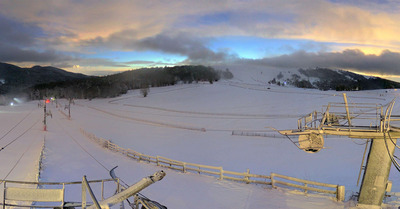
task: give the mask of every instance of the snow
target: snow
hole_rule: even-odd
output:
[[[39,181],[80,181],[85,174],[88,180],[110,178],[108,171],[117,165],[116,174],[130,185],[162,169],[152,164],[141,163],[105,149],[90,141],[80,132],[81,128],[90,133],[113,142],[121,147],[130,149],[153,156],[157,155],[180,161],[216,166],[222,166],[225,170],[244,172],[248,169],[255,174],[268,175],[272,172],[303,179],[346,186],[346,201],[360,189],[356,184],[365,146],[361,140],[330,136],[325,138],[325,148],[314,155],[301,151],[287,139],[279,137],[256,137],[232,135],[232,131],[253,131],[274,133],[271,128],[280,130],[297,128],[297,119],[315,110],[324,111],[323,106],[330,102],[342,102],[343,98],[340,92],[311,90],[263,85],[263,81],[268,81],[268,71],[262,69],[243,71],[230,68],[236,77],[232,80],[216,82],[212,84],[204,83],[172,86],[159,88],[151,88],[148,96],[144,99],[137,90],[117,98],[85,100],[76,100],[75,105],[71,105],[71,120],[57,109],[55,103],[48,105],[54,117],[47,117],[47,132],[42,131],[43,109],[37,106],[38,101],[30,102],[12,107],[0,106],[0,138],[0,146],[3,147],[15,139],[16,140],[0,152],[0,178],[11,180],[36,181],[39,173],[39,162],[44,142],[43,158]],[[165,178],[144,190],[143,194],[171,208],[347,208],[353,205],[351,201],[341,203],[326,195],[307,194],[279,188],[273,189],[267,186],[245,184],[192,173],[182,173],[167,169]],[[398,95],[397,91],[375,90],[377,91],[347,92],[349,102],[354,103],[362,102],[386,104]],[[400,191],[400,175],[393,167],[389,178],[393,183],[392,191]],[[66,197],[80,201],[80,187],[66,190]],[[63,105],[67,104],[67,100],[59,100]],[[269,72],[274,77],[280,72]]]

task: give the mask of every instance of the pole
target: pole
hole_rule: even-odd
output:
[[[147,177],[144,178],[135,184],[129,187],[123,191],[112,196],[111,197],[99,202],[100,206],[104,209],[107,208],[107,209],[111,207],[111,206],[123,201],[131,196],[132,196],[149,186],[154,183],[161,180],[165,176],[165,172],[163,171],[158,171],[151,176]],[[87,207],[87,209],[94,209],[97,207],[94,205],[89,206],[91,207]]]
[[[44,129],[42,130],[47,131],[46,120],[46,99],[44,102],[44,120],[43,121],[44,125]]]
[[[365,155],[367,151],[368,147],[369,140],[367,140],[364,152],[362,159],[362,160],[359,173],[357,181],[357,186],[359,185],[359,181],[361,176],[362,171],[365,158]]]
[[[393,139],[394,143],[390,142],[386,137],[383,139],[372,139],[363,178],[362,183],[359,194],[358,203],[359,206],[366,205],[380,207],[382,203],[385,193],[391,166],[391,156],[393,156],[395,149],[395,144],[397,139]]]
[[[71,119],[70,106],[71,108],[71,99],[72,101],[71,97],[69,100],[68,111],[68,118]]]
[[[351,126],[351,120],[349,110],[347,98],[346,93],[343,93],[344,100],[345,104],[346,113],[348,121],[348,124],[350,128]]]
[[[87,180],[86,176],[84,176],[82,181],[82,185],[85,186],[85,187],[86,189],[83,189],[82,188],[82,192],[86,192],[86,190],[87,189],[89,193],[89,194],[91,197],[94,203],[95,208],[97,209],[101,209],[101,208],[92,190],[87,181]]]

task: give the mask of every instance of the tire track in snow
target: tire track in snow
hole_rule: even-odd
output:
[[[285,89],[268,89],[269,87],[259,84],[253,84],[234,82],[229,82],[226,84],[221,84],[223,85],[227,85],[235,87],[240,88],[258,91],[272,92],[277,93],[282,93],[301,94],[312,95],[331,96],[342,96],[340,92],[336,94],[329,93],[315,92],[306,92],[292,91]],[[355,96],[347,95],[348,98],[357,98],[368,99],[381,100],[385,101],[387,99],[375,97],[357,96]]]
[[[188,89],[193,88],[200,87],[196,85],[197,86],[191,86],[179,88],[166,90],[164,91],[153,93],[149,93],[149,95],[159,94],[163,93],[176,91]],[[115,104],[115,102],[128,99],[135,97],[140,97],[139,95],[135,95],[133,96],[122,98],[115,99],[108,101],[108,103],[113,104]]]
[[[156,121],[148,120],[144,119],[125,116],[114,113],[104,110],[97,108],[98,107],[87,106],[87,107],[105,114],[111,115],[115,117],[120,118],[131,120],[142,123],[155,126],[159,126],[173,128],[188,130],[206,132],[206,131],[223,132],[228,132],[234,135],[233,132],[262,132],[264,133],[269,132],[274,132],[276,131],[264,130],[246,130],[226,129],[222,129],[204,128],[189,126],[184,126],[175,124],[167,123]],[[264,134],[259,135],[261,136],[268,137],[277,138],[277,136],[273,134],[272,135]]]
[[[122,104],[125,106],[140,108],[142,108],[156,110],[168,112],[180,113],[184,114],[201,115],[213,116],[238,117],[244,117],[247,119],[266,119],[283,118],[281,117],[288,118],[298,118],[303,116],[305,115],[300,115],[280,114],[267,114],[269,115],[263,114],[248,114],[228,113],[220,113],[202,112],[188,111],[176,110],[158,107],[152,107],[140,105]]]
[[[204,128],[192,127],[188,126],[184,126],[175,124],[167,123],[156,121],[149,120],[138,118],[130,117],[113,113],[108,111],[103,110],[95,107],[89,106],[87,106],[87,107],[101,112],[106,114],[114,116],[120,118],[122,118],[139,122],[151,125],[167,127],[172,128],[183,129],[187,130],[200,131],[204,132],[207,130]]]

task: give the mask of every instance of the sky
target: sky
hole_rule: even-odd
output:
[[[156,0],[139,1],[133,0],[108,1],[104,0],[34,0],[0,0],[0,61],[26,67],[37,65],[58,67],[69,71],[92,75],[104,75],[122,71],[146,67],[182,65],[188,64],[219,65],[229,65],[264,66],[268,68],[307,68],[324,67],[347,70],[368,75],[374,75],[394,80],[400,81],[400,23],[400,1],[396,0],[224,0],[186,0],[182,1]]]

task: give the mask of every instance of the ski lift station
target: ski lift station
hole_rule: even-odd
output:
[[[278,131],[283,135],[287,136],[298,148],[309,153],[316,153],[324,148],[324,136],[329,135],[346,136],[351,138],[366,139],[366,147],[370,141],[369,153],[367,155],[365,166],[361,166],[360,172],[364,168],[361,186],[358,196],[358,206],[367,206],[380,208],[386,192],[390,192],[391,183],[388,179],[392,163],[400,173],[400,165],[396,160],[394,154],[395,148],[400,148],[396,143],[398,137],[400,137],[400,115],[392,115],[395,99],[386,105],[371,104],[363,103],[348,103],[346,94],[343,94],[344,103],[329,103],[325,108],[325,112],[319,113],[315,111],[298,120],[297,129]],[[298,140],[292,140],[295,136]],[[363,160],[364,161],[366,152],[364,153]]]

